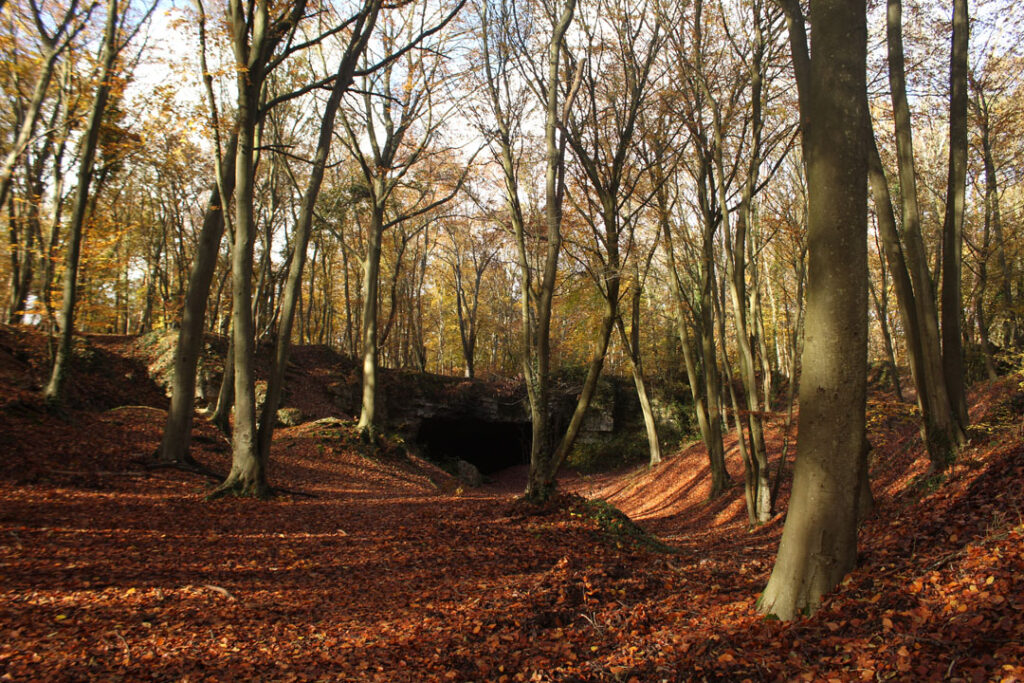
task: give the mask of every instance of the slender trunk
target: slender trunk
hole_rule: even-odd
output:
[[[222,188],[215,182],[209,196],[189,278],[175,352],[172,383],[172,396],[158,457],[164,462],[182,462],[188,460],[194,408],[196,372],[203,345],[203,333],[209,293],[216,270],[218,257],[225,226],[221,189],[228,198],[234,190],[234,169],[237,139],[233,135],[224,154]],[[221,417],[225,432],[230,403]],[[146,310],[150,309],[151,303],[147,297]]]
[[[979,128],[982,146],[985,181],[985,213],[986,225],[991,227],[994,239],[994,251],[999,278],[998,297],[1006,319],[1003,345],[1015,344],[1019,336],[1016,310],[1013,304],[1014,298],[1011,290],[1013,278],[1007,263],[1005,243],[1003,231],[997,171],[993,155],[988,102],[983,93],[978,93],[977,106],[980,115]]]
[[[969,423],[964,372],[961,317],[963,306],[961,287],[964,209],[967,161],[967,85],[969,22],[967,0],[954,0],[952,43],[950,62],[949,163],[943,231],[942,294],[942,364],[951,406],[960,430],[964,430]]]
[[[714,337],[713,300],[712,288],[714,281],[713,227],[706,227],[704,241],[704,264],[702,275],[698,330],[704,378],[704,394],[707,400],[707,409],[711,447],[708,453],[712,479],[712,484],[709,497],[713,499],[725,491],[730,484],[724,458],[724,448],[722,444],[722,421],[721,376],[719,370]]]
[[[363,265],[362,352],[362,393],[360,417],[357,427],[368,439],[372,439],[376,429],[377,375],[377,309],[384,207],[375,205],[372,210],[367,241],[367,251]]]
[[[110,94],[114,63],[118,52],[116,45],[119,16],[118,0],[108,0],[106,26],[101,52],[101,71],[86,125],[69,230],[62,304],[59,321],[60,334],[50,379],[44,390],[44,398],[48,404],[57,405],[62,401],[67,372],[72,352],[72,340],[82,237],[89,197],[90,186],[93,178],[94,163],[103,119]]]
[[[262,409],[257,446],[258,456],[264,463],[268,462],[276,416],[284,384],[296,307],[302,293],[302,278],[307,248],[311,232],[316,202],[320,191],[334,133],[334,123],[341,100],[352,81],[356,60],[364,47],[375,22],[380,5],[379,0],[370,4],[371,13],[360,18],[353,30],[353,39],[340,62],[331,93],[324,109],[312,171],[302,200],[300,212],[292,238],[292,252],[286,284],[282,296],[273,364]],[[326,319],[321,326],[321,335],[326,327]],[[330,299],[325,291],[324,300]],[[315,271],[316,260],[311,270]]]
[[[526,359],[530,401],[534,424],[526,497],[539,502],[546,499],[556,490],[554,477],[559,466],[558,455],[550,451],[550,433],[548,423],[548,393],[550,354],[550,325],[561,240],[565,138],[558,139],[560,62],[564,37],[572,21],[577,0],[568,0],[554,27],[548,46],[548,71],[546,80],[545,131],[546,166],[545,175],[545,224],[547,235],[547,247],[535,311],[531,311],[528,303],[524,303],[524,336],[527,342]],[[521,269],[525,268],[523,285],[530,286],[527,272],[530,267],[520,226],[519,245]],[[506,181],[514,183],[515,173],[512,169],[511,182],[506,169]],[[558,451],[564,455],[567,451],[560,442]],[[511,200],[518,206],[518,195]]]
[[[234,337],[229,327],[227,338],[228,344],[224,359],[222,378],[214,411],[210,418],[211,423],[225,434],[231,434],[231,415],[234,405],[234,380],[235,374],[234,355]]]
[[[698,426],[709,460],[709,465],[712,477],[712,498],[724,490],[728,477],[724,463],[724,453],[721,431],[714,431],[712,418],[705,400],[705,392],[691,346],[691,340],[687,329],[685,311],[685,303],[678,276],[678,267],[673,244],[666,199],[663,192],[658,192],[658,202],[659,221],[665,234],[665,245],[669,268],[668,276],[670,289],[675,303],[675,322],[683,353],[686,372]],[[698,336],[703,337],[703,333],[698,329]]]
[[[633,379],[641,409],[649,448],[649,465],[653,466],[659,464],[662,458],[657,426],[648,391],[644,379],[639,334],[641,293],[639,277],[639,273],[634,270],[634,283],[631,295],[631,321],[630,330],[628,336],[621,317],[616,321],[622,343],[629,357]]]
[[[926,395],[931,425],[928,429],[928,449],[933,469],[941,470],[954,460],[956,451],[965,436],[957,424],[943,369],[936,301],[921,230],[921,220],[917,194],[910,112],[907,98],[902,33],[902,11],[901,0],[888,0],[887,30],[890,86],[894,111],[898,165],[903,211],[903,232],[906,260],[914,291],[922,365],[922,382],[918,382],[918,393]]]
[[[23,321],[34,271],[34,241],[39,223],[39,194],[34,188],[28,201],[28,215],[19,222],[12,210],[8,218],[11,237],[10,252],[12,264],[11,273],[11,295],[9,305],[8,324],[17,324]],[[21,223],[21,230],[17,231],[15,226]]]
[[[614,303],[618,297],[617,287],[613,285],[615,291],[611,297],[605,301],[605,310],[601,325],[598,329],[596,343],[580,395],[568,426],[553,455],[548,476],[549,483],[553,484],[555,476],[574,446],[587,411],[594,396],[603,366],[616,317],[616,307]]]

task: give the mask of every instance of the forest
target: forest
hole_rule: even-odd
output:
[[[7,227],[0,264],[0,675],[9,680],[1021,680],[1024,676],[1024,164],[1024,6],[1004,0],[683,0],[191,0],[0,0],[0,221]]]

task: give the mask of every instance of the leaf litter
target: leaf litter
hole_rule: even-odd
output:
[[[46,355],[40,339],[19,328],[0,328],[0,568],[0,680],[350,680],[354,681],[1021,680],[1024,676],[1024,455],[1019,376],[979,385],[972,393],[973,440],[946,478],[928,481],[912,410],[879,393],[868,406],[876,511],[861,529],[859,565],[813,616],[786,623],[764,619],[755,610],[756,597],[767,581],[784,520],[781,513],[759,529],[746,528],[739,457],[728,444],[733,487],[718,500],[707,502],[707,466],[702,447],[691,444],[655,468],[587,477],[567,473],[560,484],[566,493],[546,508],[527,510],[516,498],[524,473],[512,471],[482,489],[466,490],[439,468],[392,443],[381,458],[359,448],[346,419],[279,429],[269,470],[272,483],[315,496],[284,494],[266,502],[238,499],[205,502],[209,482],[201,476],[143,466],[160,440],[166,400],[121,338],[93,338],[86,348],[96,359],[77,375],[66,415],[49,415],[36,398]],[[230,450],[216,429],[197,418],[193,453],[212,470],[227,471]],[[780,452],[782,418],[769,431],[770,449]],[[639,542],[633,523],[658,543]],[[608,501],[596,507],[578,496]]]

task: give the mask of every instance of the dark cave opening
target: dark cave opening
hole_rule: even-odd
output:
[[[531,433],[529,423],[505,422],[491,422],[473,418],[426,418],[421,423],[416,435],[416,441],[427,457],[439,463],[459,459],[472,463],[482,474],[487,475],[514,466],[528,463]]]

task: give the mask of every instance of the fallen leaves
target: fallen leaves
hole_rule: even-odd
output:
[[[915,422],[878,410],[873,472],[879,509],[861,533],[862,561],[814,616],[789,623],[763,620],[753,605],[771,567],[782,523],[747,531],[739,487],[718,501],[706,503],[700,449],[689,449],[649,472],[563,481],[565,488],[605,492],[613,503],[680,551],[672,555],[610,537],[598,521],[564,504],[529,513],[513,503],[508,482],[457,497],[443,494],[444,473],[418,458],[369,458],[348,446],[344,423],[327,430],[314,424],[280,430],[271,476],[284,486],[317,493],[316,500],[287,496],[265,503],[242,500],[202,501],[205,480],[176,471],[143,471],[137,461],[156,447],[162,426],[160,411],[136,407],[108,413],[79,410],[65,423],[24,407],[0,411],[0,429],[17,443],[0,470],[0,675],[11,679],[338,680],[656,681],[661,680],[1012,680],[1024,675],[1024,527],[1012,511],[1023,509],[1024,446],[996,427],[971,447],[947,481],[932,491],[912,486],[910,476],[925,460],[913,446]],[[226,468],[226,455],[216,434],[199,421],[195,455],[213,468]],[[985,387],[986,411],[998,413],[999,392]],[[137,472],[139,477],[103,476],[97,472]],[[736,452],[730,451],[730,467],[738,473]]]

